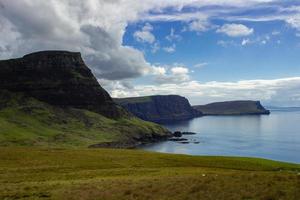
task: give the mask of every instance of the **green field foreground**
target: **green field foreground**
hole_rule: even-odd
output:
[[[229,200],[254,200],[258,199],[267,200],[283,199],[290,200],[300,200],[300,165],[277,162],[262,159],[248,158],[217,157],[176,155],[153,153],[136,150],[94,149],[59,149],[20,147],[1,147],[0,152],[0,200],[13,199],[63,199],[106,200],[111,199],[120,200],[124,199],[183,200],[187,199],[202,200],[216,200],[220,199]]]

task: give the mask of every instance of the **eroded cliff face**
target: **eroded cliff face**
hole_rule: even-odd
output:
[[[21,92],[40,100],[56,106],[80,108],[96,112],[108,117],[117,118],[127,113],[112,101],[110,96],[99,84],[89,68],[85,64],[81,57],[80,53],[61,51],[43,51],[26,55],[22,58],[6,60],[0,61],[0,90],[6,90],[14,92]]]
[[[190,119],[196,117],[201,116],[202,113],[192,108],[189,102],[186,98],[176,95],[156,95],[158,96],[140,97],[134,98],[114,99],[116,102],[133,114],[138,117],[144,120],[160,123]]]

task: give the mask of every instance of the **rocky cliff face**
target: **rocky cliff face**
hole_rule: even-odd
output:
[[[227,102],[218,102],[205,105],[193,106],[193,108],[197,110],[202,112],[205,115],[253,115],[266,114],[270,114],[270,111],[265,109],[261,104],[259,101],[229,101]]]
[[[160,123],[164,123],[165,122],[183,120],[190,119],[194,117],[201,116],[202,113],[192,108],[190,104],[186,98],[176,95],[156,95],[158,96],[140,97],[134,98],[114,99],[117,103],[138,117],[144,120]]]
[[[117,118],[126,113],[125,111],[115,104],[109,95],[99,84],[91,72],[82,59],[80,53],[69,52],[65,51],[43,51],[26,55],[22,58],[0,61],[0,89],[8,90],[14,92],[22,92],[35,98],[53,105],[65,107],[65,106],[85,109],[96,112],[108,117]]]

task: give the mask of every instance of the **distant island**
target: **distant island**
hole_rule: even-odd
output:
[[[193,106],[193,108],[201,112],[205,115],[255,115],[270,114],[270,111],[264,108],[259,101],[228,101],[224,102],[217,102],[204,105]]]
[[[184,97],[177,95],[155,95],[153,96],[136,97],[128,98],[122,98],[114,99],[114,101],[133,114],[138,117],[144,120],[149,121],[160,123],[183,120],[192,119],[192,118],[202,116],[202,112],[195,109],[191,106],[188,100]]]

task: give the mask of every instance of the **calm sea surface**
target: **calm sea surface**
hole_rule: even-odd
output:
[[[300,163],[300,109],[277,109],[272,111],[271,115],[253,116],[210,116],[197,118],[173,124],[163,125],[172,131],[191,131],[197,133],[196,135],[184,135],[183,137],[189,140],[190,144],[182,144],[177,142],[169,141],[153,144],[142,147],[145,150],[161,152],[197,155],[212,155],[235,156],[257,157],[289,162]]]

